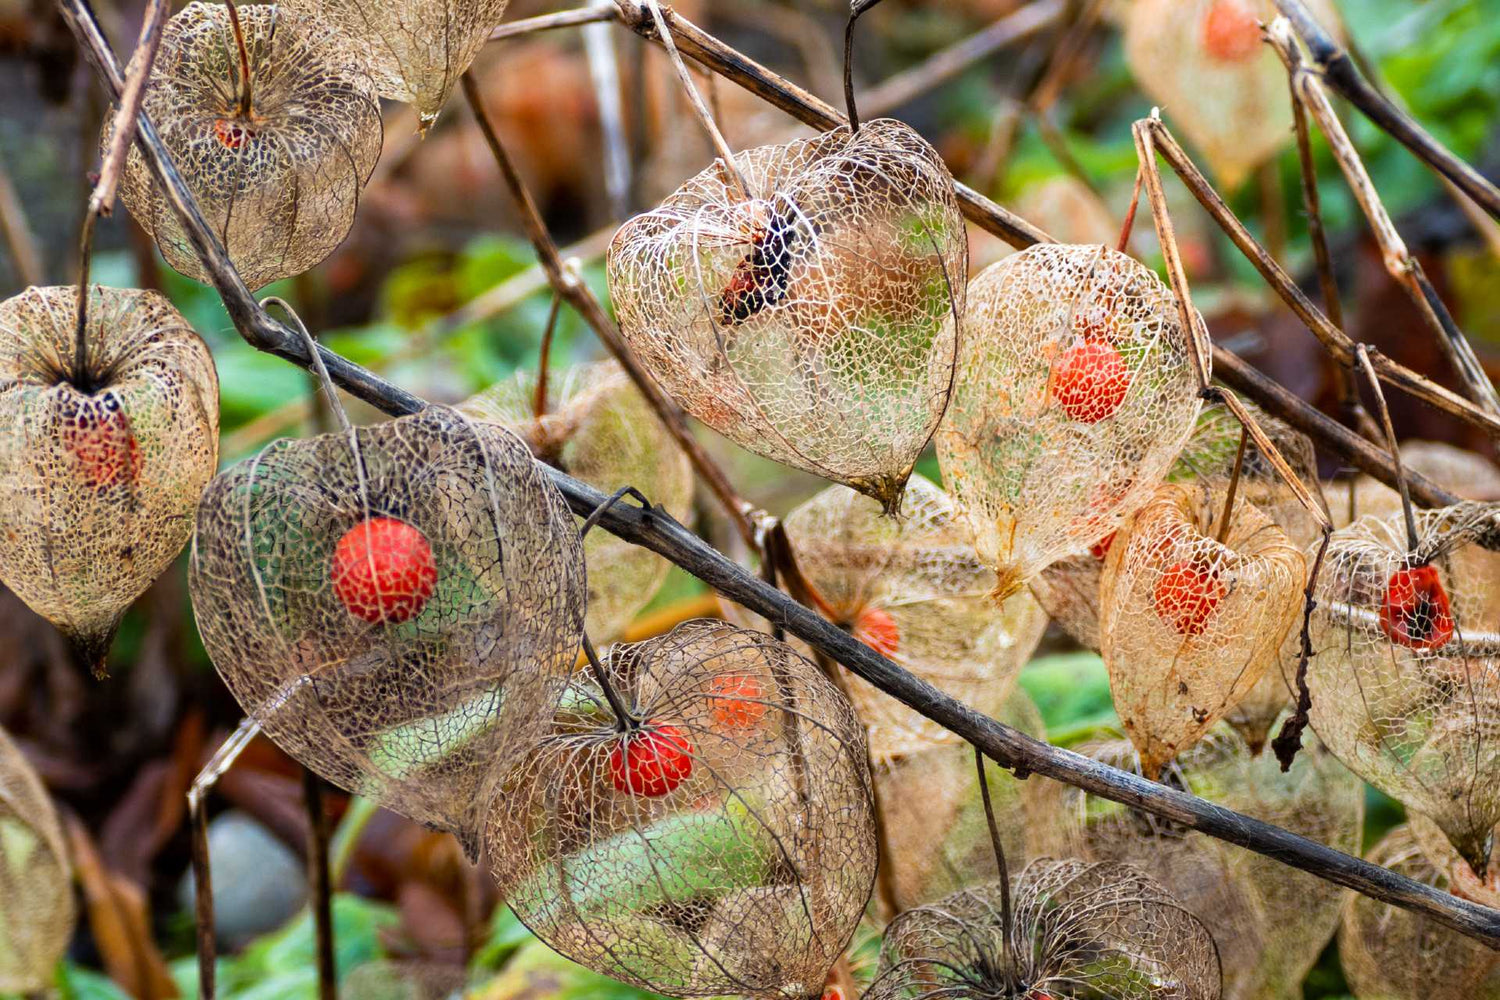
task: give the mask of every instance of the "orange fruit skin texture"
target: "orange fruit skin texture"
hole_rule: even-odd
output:
[[[691,775],[693,747],[685,735],[674,726],[651,722],[642,730],[628,734],[615,746],[610,757],[610,776],[615,789],[622,793],[651,798],[657,798],[669,794]]]
[[[1108,535],[1091,545],[1089,549],[1090,554],[1096,559],[1102,562],[1108,554],[1113,543],[1118,533],[1117,531],[1112,531]]]
[[[77,459],[82,478],[95,488],[101,490],[117,485],[132,484],[138,480],[142,465],[140,447],[130,427],[129,420],[115,399],[106,396],[105,406],[112,407],[102,414],[96,409],[82,409],[62,428],[61,435],[64,446]]]
[[[869,608],[859,614],[852,627],[851,635],[881,655],[888,657],[892,656],[900,649],[900,634],[899,627],[890,614],[879,608]]]
[[[330,574],[336,595],[351,615],[372,623],[401,623],[419,614],[434,591],[437,578],[436,566],[430,544],[420,530],[402,521],[387,517],[372,517],[349,529],[337,543],[331,562]]]
[[[757,726],[765,716],[768,707],[765,701],[765,692],[758,678],[747,674],[718,675],[711,680],[708,686],[712,716],[722,727],[734,729],[751,729]]]
[[[1112,416],[1123,403],[1131,382],[1130,373],[1119,353],[1109,344],[1094,340],[1087,340],[1066,349],[1054,369],[1052,390],[1054,397],[1071,419],[1084,423],[1093,424]]]
[[[1180,634],[1194,636],[1203,635],[1212,616],[1225,595],[1225,588],[1212,571],[1186,562],[1178,562],[1167,568],[1161,575],[1154,589],[1153,598],[1154,607],[1158,616]]]
[[[1256,13],[1240,0],[1218,0],[1209,10],[1202,24],[1203,49],[1214,59],[1225,62],[1241,62],[1255,55],[1261,47],[1261,36]]]
[[[1380,628],[1393,643],[1415,649],[1435,650],[1444,646],[1454,634],[1454,624],[1449,599],[1435,568],[1428,565],[1395,570],[1389,578],[1379,612]]]

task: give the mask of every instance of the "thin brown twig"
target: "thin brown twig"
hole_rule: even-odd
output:
[[[1242,426],[1242,431],[1237,450],[1235,461],[1226,493],[1221,521],[1217,534],[1217,540],[1220,545],[1225,544],[1229,533],[1237,490],[1241,476],[1249,437],[1248,426]]]
[[[335,966],[335,935],[332,914],[332,896],[329,865],[329,822],[325,806],[322,779],[309,769],[303,768],[303,787],[304,799],[309,818],[308,855],[307,861],[312,910],[314,917],[318,978],[319,1000],[339,1000]]]
[[[1315,598],[1316,586],[1332,534],[1332,524],[1325,524],[1322,529],[1322,537],[1304,588],[1304,607],[1301,627],[1299,661],[1291,687],[1297,696],[1293,714],[1284,722],[1280,731],[1272,743],[1273,751],[1283,772],[1287,772],[1302,746],[1302,735],[1310,721],[1311,695],[1307,680],[1307,669],[1312,653],[1311,634],[1311,617],[1317,605]]]
[[[562,300],[560,294],[554,292],[539,349],[536,384],[533,400],[533,417],[539,419],[546,414],[547,406],[550,354]]]
[[[572,27],[615,20],[618,16],[616,8],[609,5],[597,5],[530,17],[496,27],[488,38],[488,42],[495,42],[550,30]]]
[[[1395,469],[1398,488],[1401,499],[1409,552],[1414,552],[1420,543],[1412,505],[1412,501],[1400,457],[1400,450],[1388,406],[1365,349],[1362,344],[1358,350],[1358,357],[1373,392],[1389,452]]]
[[[42,285],[44,278],[41,255],[21,202],[9,175],[0,160],[0,232],[4,237],[18,276],[24,285],[33,286]]]
[[[102,162],[99,178],[90,197],[88,210],[91,214],[107,216],[112,214],[117,189],[128,151],[135,135],[136,123],[162,37],[164,24],[171,7],[167,0],[148,0],[137,45],[127,66],[125,89],[112,123],[109,145]]]

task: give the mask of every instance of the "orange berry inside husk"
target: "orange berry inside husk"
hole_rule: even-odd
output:
[[[77,461],[81,477],[97,490],[124,483],[135,483],[141,471],[142,461],[139,445],[131,429],[128,417],[115,401],[109,400],[100,408],[92,406],[81,410],[62,426],[62,443]]]
[[[1052,394],[1066,414],[1075,421],[1092,424],[1111,417],[1122,405],[1131,384],[1131,374],[1119,352],[1108,344],[1097,340],[1087,340],[1067,348],[1054,366],[1052,374]]]
[[[746,674],[725,674],[713,677],[707,686],[711,715],[718,724],[727,729],[750,729],[758,725],[768,710],[763,685],[757,677]]]
[[[1205,632],[1214,613],[1227,592],[1213,569],[1191,560],[1185,560],[1168,567],[1159,578],[1153,592],[1153,604],[1158,617],[1180,635],[1199,636]]]
[[[850,630],[853,637],[883,656],[890,657],[896,654],[900,647],[901,636],[899,626],[888,612],[877,608],[867,608],[858,615],[853,622]]]
[[[692,756],[693,748],[686,736],[675,726],[652,722],[640,729],[630,732],[618,741],[610,755],[609,766],[612,783],[618,792],[642,797],[655,798],[669,794],[690,777],[693,767]]]
[[[383,516],[368,518],[345,533],[335,547],[330,572],[335,594],[351,615],[371,623],[401,623],[419,614],[435,589],[437,572],[432,550],[422,531],[403,521]]]
[[[1202,45],[1208,55],[1221,62],[1240,62],[1254,55],[1261,47],[1261,34],[1256,13],[1242,0],[1215,0],[1202,23]]]
[[[255,132],[247,123],[239,119],[219,118],[214,121],[213,131],[215,139],[226,148],[232,150],[239,150],[255,137]]]
[[[1393,643],[1415,649],[1434,650],[1443,647],[1451,638],[1454,631],[1450,602],[1436,569],[1429,564],[1396,570],[1388,580],[1379,613],[1379,620],[1382,631]]]
[[[1110,532],[1110,533],[1089,547],[1089,552],[1096,560],[1103,561],[1107,556],[1118,532]]]

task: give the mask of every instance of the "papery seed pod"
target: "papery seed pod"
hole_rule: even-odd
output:
[[[1058,838],[1049,848],[1087,859],[1135,864],[1154,876],[1189,910],[1200,915],[1220,949],[1226,1000],[1287,1000],[1300,991],[1300,984],[1335,931],[1348,892],[1321,879],[1147,814],[1065,785],[1043,783],[1034,808],[1053,819]],[[1347,852],[1358,851],[1363,819],[1363,784],[1316,741],[1304,748],[1285,775],[1272,754],[1257,754],[1237,732],[1222,725],[1168,766],[1163,778],[1167,784]],[[1140,756],[1126,739],[1102,739],[1074,748],[1093,760],[1140,774]]]
[[[0,992],[30,995],[48,995],[54,983],[56,968],[73,935],[75,911],[69,856],[58,816],[42,782],[5,730],[0,728],[0,902]]]
[[[1286,535],[1247,499],[1237,498],[1226,516],[1222,490],[1166,483],[1120,534],[1111,548],[1101,579],[1101,651],[1110,674],[1112,697],[1127,734],[1141,751],[1145,773],[1155,779],[1162,765],[1191,745],[1248,694],[1268,669],[1275,669],[1279,651],[1301,608],[1306,572],[1305,557]],[[1231,518],[1227,534],[1220,531],[1224,516]]]
[[[751,190],[743,199],[717,164],[691,179],[656,209],[631,220],[619,229],[608,252],[609,283],[624,337],[651,374],[688,412],[749,451],[866,492],[893,510],[917,457],[934,432],[953,385],[958,319],[964,313],[967,242],[950,175],[937,152],[910,128],[890,119],[863,123],[856,136],[841,128],[814,138],[748,150],[735,158]]]
[[[955,891],[995,881],[999,876],[985,813],[972,747],[962,743],[932,746],[878,764],[874,771],[878,805],[883,825],[886,863],[896,905],[902,910],[932,902]],[[1046,851],[1039,847],[1040,838],[1055,820],[1037,804],[1039,783],[1020,779],[988,759],[984,769],[1007,861],[1018,868]],[[1041,713],[1018,685],[992,717],[1043,742],[1047,737]]]
[[[1278,15],[1274,0],[1137,0],[1129,6],[1124,35],[1125,58],[1140,87],[1168,113],[1170,119],[1203,154],[1222,184],[1232,189],[1289,143],[1292,127],[1286,70],[1275,52],[1262,42],[1259,22],[1269,23]],[[1337,28],[1337,13],[1330,3],[1314,0],[1308,5],[1322,25]]]
[[[459,412],[504,426],[525,440],[539,458],[609,495],[627,484],[643,489],[651,501],[682,523],[691,520],[694,481],[690,462],[617,363],[607,362],[549,373],[546,414],[538,418],[534,412],[536,374],[524,371],[491,387],[458,406]],[[584,629],[596,644],[610,643],[654,596],[670,570],[670,563],[655,554],[600,530],[585,537],[584,548],[588,571],[588,610]]]
[[[1150,876],[1127,865],[1044,859],[1033,863],[1012,881],[1013,920],[1007,941],[1000,884],[996,883],[960,891],[938,902],[905,912],[887,927],[881,950],[880,973],[865,996],[867,1000],[1066,1000],[1075,996],[1112,1000],[1220,1000],[1220,963],[1212,940],[1201,921]]]
[[[1500,758],[1494,731],[1500,720],[1500,622],[1494,614],[1496,588],[1500,586],[1500,555],[1479,545],[1494,532],[1495,511],[1492,505],[1464,502],[1448,508],[1415,512],[1419,546],[1409,553],[1401,515],[1363,519],[1335,533],[1319,577],[1312,626],[1314,653],[1306,676],[1312,696],[1311,724],[1320,737],[1355,773],[1404,804],[1433,818],[1475,872],[1484,872],[1490,853],[1490,831],[1500,820],[1500,784],[1493,780]]]
[[[514,913],[546,944],[590,969],[656,992],[682,997],[731,994],[755,998],[820,997],[828,970],[847,944],[871,894],[876,864],[876,844],[866,752],[860,725],[847,701],[816,667],[770,636],[717,622],[695,621],[643,643],[613,647],[601,668],[630,720],[623,729],[595,677],[582,673],[561,704],[552,732],[497,786],[485,839],[490,868]]]
[[[218,3],[192,2],[167,22],[143,105],[195,197],[206,222],[223,243],[245,283],[252,289],[304,272],[326,258],[349,233],[364,184],[372,172],[383,143],[378,97],[353,45],[313,12],[300,13],[274,4],[238,6],[250,76],[246,85],[228,7]],[[167,263],[180,273],[206,283],[211,279],[137,148],[130,149],[120,193],[133,218],[154,238]]]
[[[1346,908],[1339,935],[1339,957],[1351,989],[1358,1000],[1402,1000],[1419,997],[1423,1000],[1470,1000],[1480,995],[1481,985],[1500,960],[1497,952],[1426,917],[1356,894]],[[1407,824],[1392,829],[1366,856],[1367,860],[1443,890],[1449,887],[1445,874],[1424,854]]]
[[[1019,592],[998,606],[990,597],[996,575],[974,552],[967,526],[943,491],[923,477],[912,475],[896,519],[883,516],[880,504],[845,487],[830,487],[796,509],[783,521],[801,570],[826,603],[834,621],[886,657],[983,713],[991,713],[1004,703],[1021,668],[1037,646],[1046,625],[1046,615],[1029,593]],[[881,760],[957,739],[951,733],[857,677],[849,676],[847,690],[868,730],[872,757]]]
[[[191,514],[217,465],[218,382],[210,350],[164,297],[156,292],[92,286],[86,304],[86,371],[75,375],[76,288],[30,288],[0,305],[0,579],[35,611],[55,624],[98,672],[122,614],[176,558],[191,534]]]
[[[1425,476],[1463,499],[1486,501],[1500,500],[1500,469],[1482,455],[1439,442],[1412,439],[1399,445],[1403,469]],[[1336,528],[1343,528],[1365,516],[1383,517],[1401,511],[1400,495],[1396,490],[1367,475],[1360,475],[1352,481],[1338,482],[1331,487],[1332,511]]]
[[[281,440],[214,478],[199,508],[188,582],[204,646],[239,703],[284,751],[334,784],[412,818],[454,832],[472,855],[477,848],[485,782],[547,730],[549,709],[575,662],[584,614],[585,586],[582,550],[571,513],[521,440],[500,428],[434,405],[410,417],[304,440]]]
[[[972,524],[980,556],[998,569],[1000,597],[1019,589],[1054,561],[1085,550],[1118,529],[1126,516],[1144,504],[1190,434],[1200,404],[1184,331],[1170,289],[1141,264],[1104,246],[1037,245],[989,267],[971,282],[957,389],[936,439],[945,484]]]
[[[418,113],[420,125],[424,131],[435,122],[448,97],[502,19],[509,0],[380,0],[374,4],[349,0],[283,0],[287,9],[319,15],[350,37],[381,96],[411,104]]]

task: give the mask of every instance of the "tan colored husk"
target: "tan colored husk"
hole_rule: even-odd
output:
[[[200,504],[188,581],[203,643],[238,702],[284,751],[340,788],[375,799],[393,811],[455,833],[472,855],[477,849],[486,783],[547,731],[549,708],[572,670],[584,617],[585,585],[582,550],[572,515],[523,442],[505,430],[437,405],[412,416],[304,440],[281,440],[214,478]],[[436,580],[418,612],[403,621],[358,618],[340,601],[330,579],[335,546],[346,533],[377,515],[415,527],[430,545]]]
[[[999,882],[960,891],[938,902],[905,912],[887,928],[881,949],[880,970],[865,1000],[913,1000],[1068,997],[1083,985],[1087,996],[1110,1000],[1220,1000],[1220,964],[1213,942],[1202,922],[1148,874],[1127,865],[1044,859],[1033,863],[1011,881],[1014,918],[1007,947]]]
[[[1419,541],[1418,556],[1409,558],[1402,514],[1365,518],[1335,533],[1319,578],[1312,627],[1314,654],[1308,667],[1312,727],[1336,755],[1371,784],[1437,822],[1476,872],[1483,872],[1489,859],[1489,832],[1500,820],[1500,783],[1493,780],[1500,757],[1495,731],[1500,724],[1500,625],[1495,594],[1500,581],[1500,554],[1482,548],[1476,540],[1493,530],[1496,510],[1490,505],[1464,501],[1453,507],[1415,512]],[[1441,549],[1445,552],[1431,562],[1450,603],[1452,637],[1438,649],[1413,648],[1389,639],[1378,620],[1390,575]]]
[[[876,838],[863,732],[848,702],[814,665],[766,634],[700,619],[640,644],[613,646],[602,668],[630,713],[650,733],[670,725],[688,745],[692,771],[659,795],[634,794],[616,784],[614,759],[629,743],[591,674],[583,672],[562,704],[552,731],[496,789],[486,835],[486,854],[502,895],[519,918],[551,948],[597,972],[670,996],[740,995],[755,998],[820,997],[829,968],[844,950],[869,900],[876,868]]]
[[[609,495],[625,485],[634,486],[680,523],[691,522],[694,479],[687,457],[616,362],[605,362],[548,373],[547,413],[538,420],[533,410],[537,374],[523,371],[488,388],[456,407],[461,413],[501,425],[524,439],[541,459]],[[587,633],[598,646],[614,641],[660,588],[671,566],[667,560],[602,530],[590,532],[583,543],[588,570]]]
[[[1223,964],[1225,1000],[1287,1000],[1300,995],[1301,983],[1334,933],[1348,891],[1263,857],[1060,783],[1041,784],[1036,808],[1054,819],[1057,840],[1043,849],[1098,861],[1114,861],[1138,865],[1158,879],[1189,910],[1201,916],[1218,945]],[[1217,804],[1275,824],[1340,850],[1353,853],[1359,848],[1364,808],[1364,785],[1315,740],[1303,749],[1285,775],[1272,755],[1256,753],[1234,729],[1221,726],[1167,767],[1165,781]],[[1129,741],[1103,739],[1074,748],[1091,759],[1140,773],[1140,758]]]
[[[1102,655],[1109,670],[1114,703],[1126,731],[1141,752],[1145,774],[1155,779],[1162,765],[1193,744],[1254,688],[1266,671],[1275,667],[1282,644],[1298,615],[1307,574],[1304,556],[1282,531],[1243,496],[1236,499],[1225,541],[1216,540],[1225,502],[1223,489],[1166,483],[1114,541],[1101,576]],[[1203,593],[1219,595],[1205,612],[1192,614]],[[1180,632],[1178,622],[1191,617],[1193,628]],[[1196,583],[1174,586],[1184,573]]]
[[[46,994],[53,985],[56,967],[67,948],[74,929],[75,911],[69,857],[57,814],[40,779],[5,730],[0,727],[0,993]]]
[[[912,129],[890,119],[864,122],[856,136],[841,128],[807,140],[750,149],[735,158],[750,187],[747,201],[717,164],[694,177],[656,209],[628,221],[616,234],[608,254],[609,284],[625,339],[653,377],[692,415],[749,451],[863,491],[893,509],[912,467],[936,427],[953,385],[957,319],[964,314],[967,242],[950,175],[938,154]]]
[[[217,465],[218,382],[210,350],[164,297],[157,292],[92,286],[87,299],[87,383],[93,391],[83,392],[71,380],[75,348],[76,288],[30,288],[0,305],[0,579],[35,611],[55,624],[99,671],[122,614],[178,556],[191,532],[191,514]]]
[[[1427,918],[1356,894],[1345,910],[1339,936],[1339,955],[1347,981],[1358,1000],[1473,1000],[1481,995],[1480,987],[1500,956],[1478,943]],[[1445,874],[1424,854],[1408,824],[1392,829],[1365,857],[1369,861],[1438,888],[1449,888]]]
[[[418,115],[423,131],[434,123],[451,92],[503,18],[509,0],[328,0],[284,0],[284,6],[291,10],[319,15],[342,30],[352,41],[380,96],[412,104]]]
[[[1138,262],[1105,247],[1040,244],[992,265],[971,281],[956,391],[935,440],[946,488],[971,522],[980,556],[996,568],[1000,583],[996,596],[1009,595],[1055,561],[1080,552],[1121,526],[1122,520],[1145,503],[1191,433],[1200,403],[1187,340],[1171,290]],[[1116,351],[1130,374],[1128,389],[1114,413],[1091,423],[1071,418],[1052,393],[1053,365],[1071,346],[1101,340]]]
[[[349,43],[314,11],[296,12],[285,6],[242,4],[238,8],[250,61],[252,105],[248,119],[239,113],[241,64],[225,4],[192,2],[167,22],[143,106],[196,198],[200,210],[250,289],[307,271],[328,256],[350,232],[362,190],[382,150],[382,125],[377,94],[356,50],[376,47]],[[211,279],[137,148],[131,148],[120,191],[133,218],[152,235],[168,264],[184,275],[206,283]],[[112,122],[105,128],[104,143],[109,141]]]
[[[1134,0],[1124,23],[1124,46],[1127,64],[1142,90],[1162,107],[1169,121],[1203,154],[1222,185],[1232,190],[1290,142],[1292,125],[1286,69],[1269,46],[1262,44],[1255,19],[1269,24],[1278,14],[1274,0]],[[1229,58],[1216,57],[1205,46],[1206,25],[1213,7],[1244,10],[1242,47]],[[1337,28],[1337,12],[1327,0],[1310,0],[1309,6],[1322,25]]]
[[[911,476],[897,517],[885,517],[878,502],[845,487],[830,487],[793,511],[783,522],[803,573],[831,607],[836,622],[862,638],[859,623],[861,614],[887,615],[895,631],[895,648],[878,649],[896,663],[980,711],[990,715],[1005,702],[1023,665],[1029,660],[1046,627],[1047,616],[1028,592],[1016,593],[999,605],[989,596],[995,587],[995,573],[975,555],[967,526],[946,494],[922,475]],[[872,756],[877,761],[958,740],[952,733],[851,674],[846,685],[860,718],[867,725]]]
[[[1464,499],[1487,501],[1500,500],[1500,469],[1482,455],[1439,442],[1412,439],[1399,445],[1402,467],[1426,477]],[[1333,498],[1332,511],[1335,527],[1342,528],[1366,516],[1383,516],[1401,511],[1400,498],[1397,491],[1366,475],[1360,475],[1353,482],[1354,499],[1352,514],[1350,507],[1350,482],[1341,482],[1324,487]]]

